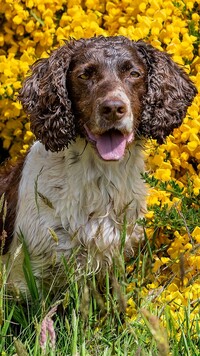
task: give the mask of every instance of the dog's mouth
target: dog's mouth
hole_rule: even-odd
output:
[[[120,131],[121,130],[115,129],[110,129],[99,135],[94,134],[86,127],[85,127],[88,137],[96,146],[96,148],[101,158],[104,160],[110,161],[115,160],[119,160],[123,158],[127,145],[131,143],[132,142],[134,137],[132,132],[130,133],[125,134]]]

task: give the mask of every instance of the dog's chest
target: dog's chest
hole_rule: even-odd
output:
[[[124,219],[133,224],[140,214],[145,205],[145,189],[141,177],[144,165],[140,149],[135,148],[134,155],[132,151],[130,158],[126,158],[121,162],[110,162],[104,163],[97,159],[93,149],[87,146],[84,151],[84,143],[80,142],[73,145],[63,153],[55,154],[43,152],[41,144],[37,143],[28,157],[24,170],[20,191],[21,207],[18,214],[18,219],[25,229],[25,233],[30,234],[30,229],[34,229],[33,234],[38,236],[45,241],[45,249],[49,242],[49,228],[55,230],[60,240],[60,246],[70,248],[76,241],[86,246],[91,241],[98,240],[102,242],[102,249],[114,240],[118,240],[123,227]],[[28,226],[24,219],[24,212],[28,212],[34,221]],[[33,250],[35,248],[35,241],[32,237]]]
[[[55,210],[56,216],[60,218],[62,226],[68,231],[70,236],[74,236],[81,244],[87,246],[89,242],[95,240],[95,244],[98,244],[98,249],[102,250],[115,241],[119,241],[125,219],[133,226],[141,211],[144,206],[144,187],[139,172],[135,173],[133,167],[129,167],[122,164],[118,170],[117,164],[111,163],[103,167],[101,163],[97,164],[91,158],[87,157],[63,170],[64,174],[62,180],[63,184],[56,201],[54,199]]]

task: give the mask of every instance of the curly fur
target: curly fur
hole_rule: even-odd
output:
[[[36,136],[45,146],[47,150],[55,151],[59,151],[67,147],[70,142],[75,139],[79,132],[78,128],[78,124],[71,109],[71,102],[68,97],[65,80],[70,63],[72,58],[76,58],[76,54],[92,47],[115,46],[115,48],[123,46],[132,47],[137,50],[143,61],[147,67],[148,73],[147,79],[148,83],[148,90],[146,95],[143,100],[143,111],[141,117],[139,129],[139,133],[146,137],[151,137],[162,143],[166,136],[170,134],[172,130],[180,125],[186,113],[188,107],[191,103],[196,93],[196,89],[186,73],[176,64],[172,61],[169,55],[156,49],[142,41],[136,42],[130,40],[122,36],[105,38],[101,36],[85,40],[83,39],[76,41],[67,42],[64,46],[55,51],[48,59],[42,59],[36,62],[31,68],[32,72],[31,76],[25,81],[19,97],[23,104],[24,108],[30,117],[32,130]]]
[[[142,42],[138,42],[137,45],[139,50],[143,55],[148,67],[148,92],[144,100],[144,108],[140,124],[140,132],[146,137],[151,137],[161,143],[163,143],[164,139],[171,133],[173,129],[179,126],[186,114],[187,109],[191,104],[194,97],[197,92],[192,82],[188,79],[188,75],[178,65],[173,62],[168,54],[156,50],[151,46]]]

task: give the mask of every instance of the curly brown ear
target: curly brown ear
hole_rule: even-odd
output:
[[[146,137],[151,137],[161,143],[164,141],[165,137],[171,133],[173,129],[179,126],[186,114],[188,106],[190,106],[195,95],[196,95],[197,91],[194,85],[187,74],[176,64],[172,60],[169,55],[154,48],[150,45],[143,42],[143,41],[136,42],[136,47],[146,63],[148,70],[148,91],[146,96],[144,99],[144,108],[141,121],[139,128],[139,132]]]
[[[71,108],[71,103],[68,97],[66,86],[66,75],[69,65],[71,57],[71,50],[67,44],[54,52],[53,52],[49,58],[41,59],[39,60],[31,67],[32,73],[25,81],[23,86],[19,94],[19,99],[22,103],[25,110],[30,117],[31,128],[37,139],[42,142],[47,150],[56,151],[60,151],[69,144],[71,140],[74,140],[76,135],[75,120]]]

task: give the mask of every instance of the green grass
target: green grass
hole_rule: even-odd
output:
[[[179,331],[175,328],[173,319],[170,313],[170,306],[166,308],[155,306],[154,301],[149,298],[141,299],[142,288],[145,283],[146,272],[152,262],[152,251],[149,243],[143,250],[138,252],[137,258],[133,262],[135,267],[133,272],[128,274],[124,269],[115,267],[115,274],[110,279],[110,273],[106,273],[103,293],[98,289],[95,275],[88,277],[83,275],[79,283],[74,272],[73,263],[63,262],[66,269],[66,289],[59,294],[53,295],[44,294],[42,301],[39,296],[31,269],[31,265],[26,247],[24,248],[25,256],[25,263],[24,268],[30,293],[30,300],[17,300],[6,294],[5,286],[6,278],[5,271],[1,267],[0,319],[0,355],[17,355],[22,356],[29,355],[33,356],[46,355],[78,355],[82,356],[93,355],[153,355],[178,355],[199,355],[199,343],[200,327],[198,322],[192,327],[190,323],[190,305],[185,310],[185,320],[180,323]],[[52,347],[50,337],[47,337],[46,349],[42,350],[40,343],[42,321],[48,314],[53,322],[56,335],[55,349]],[[127,301],[132,296],[137,306],[135,316],[132,321],[127,317],[126,312]],[[128,284],[134,281],[136,287],[127,294],[126,290]],[[165,320],[166,327],[162,327],[161,318]],[[57,308],[51,315],[51,311],[53,307]]]
[[[145,246],[140,246],[134,258],[127,264],[122,260],[126,226],[125,220],[122,233],[121,254],[118,260],[113,262],[113,273],[106,271],[100,288],[96,275],[87,276],[87,270],[78,278],[75,265],[76,251],[67,262],[63,258],[63,266],[66,273],[66,287],[54,294],[50,293],[52,289],[39,291],[34,275],[31,269],[31,263],[25,242],[21,233],[21,240],[25,256],[23,269],[30,295],[29,299],[10,295],[6,288],[7,275],[5,266],[0,262],[0,355],[38,356],[42,355],[57,356],[68,355],[79,356],[100,356],[127,355],[143,356],[148,355],[157,356],[200,356],[200,319],[199,314],[194,312],[199,309],[200,300],[188,300],[188,305],[178,305],[172,307],[173,299],[162,303],[162,299],[158,300],[159,288],[165,291],[175,278],[179,278],[180,286],[179,290],[181,294],[181,285],[187,272],[184,266],[184,253],[179,258],[179,276],[171,269],[160,269],[157,274],[152,271],[156,257],[167,257],[168,241],[174,241],[173,234],[186,226],[186,231],[191,234],[195,226],[199,226],[199,198],[193,194],[189,183],[188,190],[184,194],[174,182],[169,182],[165,185],[152,178],[145,177],[149,184],[165,191],[170,189],[171,195],[181,199],[181,210],[177,210],[176,204],[166,211],[166,205],[159,207],[151,207],[154,211],[154,219],[140,221],[143,225],[146,239]],[[161,281],[157,288],[144,292],[149,283],[156,282],[156,279]],[[159,244],[159,234],[163,230],[168,239]],[[45,324],[49,331],[46,335],[46,344],[41,347],[41,336],[44,340]],[[190,286],[200,276],[197,272],[190,281]],[[152,233],[151,239],[147,239],[146,228],[151,229]],[[195,244],[191,253],[198,252],[199,245]],[[177,257],[174,261],[170,260],[171,265],[177,265]],[[0,210],[3,209],[3,197],[0,201]],[[56,336],[54,341],[54,331]]]

